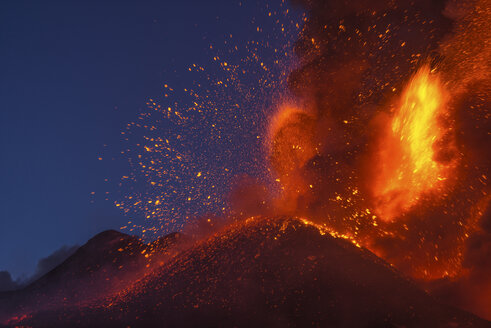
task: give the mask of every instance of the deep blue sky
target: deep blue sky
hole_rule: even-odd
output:
[[[118,194],[117,179],[129,170],[125,161],[98,160],[98,156],[111,157],[120,151],[121,131],[128,122],[132,121],[148,99],[161,94],[163,84],[176,78],[175,72],[203,59],[210,42],[218,41],[230,33],[240,36],[247,32],[244,28],[259,11],[254,0],[240,6],[238,1],[203,1],[199,0],[159,1],[44,1],[2,0],[0,4],[0,181],[1,188],[0,237],[0,270],[8,270],[15,277],[33,272],[37,261],[64,245],[82,244],[93,235],[105,229],[118,229],[128,221],[110,201],[104,201],[105,193]]]

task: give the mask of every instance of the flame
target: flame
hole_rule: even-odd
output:
[[[377,155],[377,171],[373,190],[376,201],[376,212],[383,220],[390,221],[404,213],[416,204],[424,194],[439,190],[449,175],[449,165],[435,160],[437,153],[435,149],[438,142],[447,134],[439,119],[447,114],[447,93],[438,76],[430,71],[429,66],[423,66],[413,77],[403,92],[398,106],[386,130]]]

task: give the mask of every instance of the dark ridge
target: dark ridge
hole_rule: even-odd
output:
[[[0,293],[0,323],[20,313],[38,311],[44,309],[61,307],[74,304],[89,303],[100,297],[111,293],[133,280],[147,268],[153,257],[145,257],[145,253],[152,250],[154,246],[144,244],[137,237],[128,235],[114,230],[110,230],[99,233],[89,240],[62,263],[49,272],[27,286],[18,290]],[[178,240],[178,234],[161,237],[158,242],[160,254]]]

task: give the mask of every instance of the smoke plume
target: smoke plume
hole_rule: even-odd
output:
[[[268,143],[271,165],[281,185],[281,195],[272,201],[276,212],[305,217],[353,238],[413,278],[428,281],[443,279],[457,280],[464,276],[489,287],[489,250],[490,240],[488,210],[489,196],[490,130],[489,116],[490,98],[490,0],[465,1],[397,1],[393,0],[359,1],[297,0],[309,13],[300,38],[294,48],[301,65],[289,75],[289,87],[295,99],[280,106],[271,123]],[[481,315],[490,315],[478,309],[486,306],[475,297],[478,305],[470,306]],[[468,288],[469,297],[476,295],[475,288]]]

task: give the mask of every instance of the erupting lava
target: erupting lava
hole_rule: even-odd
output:
[[[297,0],[308,12],[286,22],[297,42],[274,45],[270,36],[259,34],[262,40],[247,42],[245,48],[239,43],[227,52],[210,45],[210,50],[217,51],[208,65],[213,71],[195,63],[187,69],[198,77],[192,88],[183,89],[190,100],[183,103],[178,88],[165,85],[164,99],[148,101],[148,110],[124,133],[140,135],[131,129],[141,129],[144,140],[126,150],[138,174],[124,177],[132,193],[116,205],[128,213],[144,213],[145,218],[158,221],[158,226],[142,230],[156,235],[182,228],[205,211],[232,221],[253,216],[268,217],[287,216],[301,218],[303,223],[318,228],[321,233],[348,239],[354,244],[370,250],[408,276],[426,282],[444,280],[457,286],[466,272],[485,277],[490,270],[486,261],[489,238],[489,150],[489,60],[489,0],[395,1],[351,1]],[[455,301],[464,293],[472,300],[486,297],[481,284],[469,278],[480,292],[455,291]],[[279,10],[269,12],[282,32],[286,32]],[[476,306],[469,301],[465,308],[480,312],[487,304]],[[147,184],[147,193],[133,192],[142,181]],[[128,222],[129,231],[138,227],[132,222]],[[239,57],[242,50],[248,54],[244,60]],[[253,32],[262,33],[254,22]],[[237,177],[238,183],[229,183]]]
[[[447,113],[447,96],[446,91],[437,75],[431,72],[429,66],[423,66],[410,81],[403,93],[395,113],[382,138],[377,156],[377,170],[373,187],[373,193],[375,197],[377,214],[384,220],[389,221],[402,214],[418,202],[425,193],[440,191],[449,174],[450,164],[439,160],[437,147],[447,136],[448,132],[441,122]]]
[[[446,303],[491,319],[491,190],[489,183],[491,162],[490,41],[491,0],[452,0],[426,1],[380,0],[374,1],[294,0],[308,12],[293,19],[283,0],[276,11],[267,3],[267,15],[284,39],[263,32],[254,18],[251,32],[259,33],[260,39],[232,43],[232,33],[224,41],[229,51],[215,50],[206,67],[194,64],[187,70],[198,78],[189,89],[166,85],[163,97],[149,100],[147,109],[122,132],[129,146],[123,151],[134,171],[120,180],[131,192],[115,205],[127,214],[137,214],[158,224],[142,227],[142,240],[163,236],[146,245],[138,238],[113,232],[101,234],[33,288],[22,289],[16,299],[0,294],[0,325],[58,322],[90,326],[156,326],[253,326],[416,327],[489,327],[488,323],[438,303]],[[132,232],[141,227],[130,220],[125,228]],[[300,38],[291,45],[289,35],[296,37]],[[181,233],[162,235],[179,229]]]

